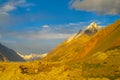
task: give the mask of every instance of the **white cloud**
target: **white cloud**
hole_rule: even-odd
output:
[[[4,5],[2,9],[5,11],[10,11],[16,9],[16,7],[12,5],[8,4],[7,4],[5,5]]]
[[[43,25],[43,28],[49,28],[49,25]]]
[[[82,27],[80,26],[85,26],[83,25],[86,23],[82,22],[73,23],[72,22],[67,24],[52,25],[46,25],[40,26],[41,28],[38,27],[38,28],[34,30],[32,29],[28,30],[30,29],[23,31],[17,31],[19,30],[15,31],[4,32],[6,31],[2,32],[4,33],[0,32],[1,33],[3,34],[3,37],[9,37],[18,39],[27,40],[38,40],[43,39],[41,40],[45,39],[48,40],[52,39],[50,40],[55,39],[62,39],[62,40],[67,38],[71,36],[73,34],[79,31]]]
[[[30,33],[30,31],[27,33],[23,35],[21,34],[17,34],[16,37],[18,38],[22,38],[32,40],[45,39],[49,40],[50,39],[64,39],[69,37],[73,34],[67,33],[62,33],[56,32],[55,33],[54,28],[49,27],[48,25],[44,25],[43,27],[44,28],[40,30],[36,32],[37,31],[31,31]]]
[[[9,12],[14,10],[18,8],[16,7],[24,7],[25,8],[26,7],[33,6],[33,4],[25,2],[27,1],[25,0],[15,0],[17,1],[13,0],[9,0],[9,1],[2,5],[1,6],[0,10],[0,14],[9,15]]]
[[[120,0],[71,0],[70,5],[71,8],[78,10],[84,10],[90,12],[88,11],[93,11],[98,13],[101,14],[112,14],[110,15],[120,14]]]
[[[75,23],[69,23],[68,26],[79,26],[84,24],[84,22],[79,22]]]
[[[8,32],[5,34],[3,35],[6,36],[11,37],[19,39],[34,40],[46,39],[47,40],[52,39],[50,40],[55,39],[65,39],[69,37],[73,34],[80,30],[83,25],[79,25],[84,23],[79,22],[77,23],[72,23],[57,25],[45,25],[41,26],[42,28],[43,29],[39,28],[38,27],[37,32],[36,30],[32,30],[22,31],[23,32],[19,31],[14,31]]]
[[[73,34],[68,34],[56,33],[46,33],[44,34],[38,33],[36,34],[26,35],[28,39],[34,40],[39,39],[64,39],[69,37]]]

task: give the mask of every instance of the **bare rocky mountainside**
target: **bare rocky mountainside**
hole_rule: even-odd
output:
[[[28,62],[16,62],[18,63],[12,62],[1,62],[0,65],[0,80],[120,80],[120,20],[119,20],[114,23],[107,26],[108,27],[101,28],[95,23],[91,23],[88,27],[83,30],[80,31],[69,38],[59,45],[53,50],[44,58],[41,60],[32,61]]]
[[[24,61],[24,59],[17,54],[14,50],[8,48],[1,44],[0,45],[0,61],[13,61],[17,62],[18,61]]]

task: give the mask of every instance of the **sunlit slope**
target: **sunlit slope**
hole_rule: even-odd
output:
[[[59,45],[59,46],[49,53],[47,57],[46,56],[44,60],[53,61],[67,60],[74,59],[72,60],[77,59],[83,58],[83,57],[93,53],[95,53],[99,51],[103,51],[108,49],[112,47],[120,45],[120,20],[119,20],[113,24],[110,25],[106,27],[105,28],[98,31],[97,32],[96,34],[90,35],[84,33],[80,35],[77,39],[74,39],[69,42],[66,41]]]
[[[94,78],[99,77],[105,77],[111,80],[117,80],[115,79],[120,78],[120,61],[119,63],[120,55],[120,46],[116,46],[116,47],[111,48],[105,51],[100,51],[96,53],[95,53],[90,56],[86,58],[82,61],[82,65],[83,69],[82,67],[83,73],[82,71],[81,76],[85,77],[86,78],[90,78],[90,77]]]
[[[44,59],[45,60],[52,61],[56,61],[65,60],[72,59],[72,57],[73,57],[77,54],[81,52],[81,50],[88,41],[100,30],[101,30],[101,27],[99,26],[94,22],[91,23],[91,24],[84,29],[79,31],[79,32],[73,35],[72,36],[62,43],[48,54]]]
[[[79,70],[72,68],[67,65],[60,63],[51,63],[38,61],[34,61],[34,62],[17,63],[12,63],[14,62],[8,63],[0,63],[0,80],[79,80],[79,79],[83,80],[83,77],[79,75],[81,75],[81,70]]]
[[[86,43],[82,49],[83,50],[79,53],[81,54],[76,55],[80,58],[81,57],[87,56],[88,54],[88,56],[95,53],[100,51],[104,51],[108,49],[116,46],[120,46],[120,20],[119,20],[113,24],[110,25],[104,29],[99,31],[91,40],[88,40],[90,41]]]
[[[111,80],[117,80],[115,79],[120,78],[120,61],[119,63],[120,55],[120,20],[118,21],[113,24],[112,24],[100,31],[87,42],[82,49],[79,54],[76,55],[75,58],[71,58],[73,59],[73,61],[69,61],[70,66],[72,66],[76,68],[78,68],[81,64],[82,68],[82,71],[81,76],[85,78],[92,78],[94,80],[94,78],[99,78],[97,77],[102,78],[104,77]]]
[[[59,45],[59,46],[49,53],[47,57],[45,57],[46,60],[55,61],[61,60],[64,56],[64,58],[68,58],[72,57],[73,53],[75,54],[79,52],[78,51],[82,48],[80,47],[84,47],[83,46],[91,37],[85,34],[84,34],[79,38],[79,42],[76,40],[71,41],[70,43],[66,43],[66,41]],[[66,57],[66,55],[67,55],[67,56]],[[68,57],[68,55],[69,55],[69,56]]]
[[[7,63],[3,63],[5,62],[0,63],[0,80],[119,80],[120,78],[120,65],[119,61],[120,57],[120,47],[113,47],[103,52],[99,52],[95,53],[88,58],[90,59],[85,59],[84,61],[80,62],[81,61],[69,62],[52,62],[36,61],[32,62],[14,63],[13,62]]]

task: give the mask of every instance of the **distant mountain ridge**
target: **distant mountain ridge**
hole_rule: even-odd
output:
[[[21,57],[13,50],[8,48],[1,44],[0,45],[0,61],[16,61],[14,62],[21,61],[26,61]]]
[[[45,57],[46,55],[47,57],[47,53],[40,54],[42,53],[38,54],[32,54],[24,55],[20,53],[17,52],[17,54],[23,58],[24,60],[28,61],[39,60]]]

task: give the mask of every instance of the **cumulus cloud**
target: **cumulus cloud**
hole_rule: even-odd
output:
[[[10,0],[6,2],[7,3],[2,4],[0,10],[0,14],[9,15],[9,12],[17,9],[17,7],[26,7],[34,5],[30,3],[25,2],[27,1],[25,0]]]
[[[120,14],[120,1],[118,0],[71,0],[70,3],[70,7],[77,10],[84,10],[89,12],[92,11],[96,12],[100,14],[108,14],[113,15]]]

